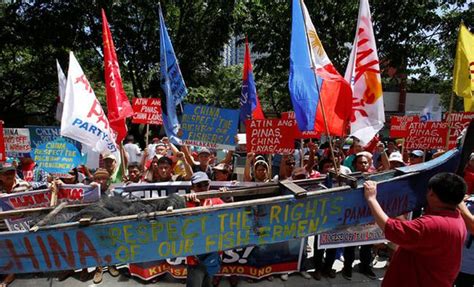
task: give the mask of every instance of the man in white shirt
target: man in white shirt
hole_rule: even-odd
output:
[[[140,147],[136,144],[134,143],[134,139],[133,135],[128,135],[126,139],[126,143],[124,146],[124,148],[128,155],[128,162],[140,162],[142,153]]]

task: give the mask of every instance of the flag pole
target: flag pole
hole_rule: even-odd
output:
[[[336,176],[339,176],[339,172],[337,167],[335,158],[334,154],[334,150],[332,145],[332,141],[329,130],[326,117],[323,101],[322,97],[319,97],[319,104],[321,105],[321,109],[323,117],[323,121],[325,126],[326,133],[328,138],[330,150],[334,167],[334,168],[336,172]],[[302,9],[301,13],[303,14],[303,19],[305,26],[304,25],[305,32],[305,36],[307,41],[310,54],[311,66],[313,67],[311,67],[314,71],[314,77],[317,90],[319,91],[319,85],[317,79],[316,73],[316,69],[313,57],[313,52],[311,46],[311,44],[308,38],[306,28],[306,21],[305,16]],[[301,4],[302,4],[302,0],[299,0],[300,2],[300,7],[304,7]]]
[[[451,115],[453,107],[454,96],[454,92],[452,90],[451,94],[449,108],[446,118],[446,121],[447,123]],[[451,130],[451,125],[448,125],[448,130],[446,138],[446,143],[445,148],[446,152],[449,148],[449,142]]]
[[[146,124],[146,138],[145,136],[146,145],[148,148],[149,140],[149,124]]]

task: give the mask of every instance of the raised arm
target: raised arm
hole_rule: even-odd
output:
[[[191,166],[199,164],[200,163],[195,162],[193,158],[192,157],[187,145],[183,145],[182,144],[181,149],[184,154],[185,158],[189,165],[191,165]]]
[[[184,179],[187,180],[191,180],[192,174],[193,176],[193,171],[191,166],[185,159],[184,153],[178,151],[176,154],[177,159],[183,161],[184,166],[186,175],[185,175]]]
[[[464,220],[468,230],[473,234],[474,234],[474,215],[470,212],[465,203],[466,202],[461,202],[458,206],[458,210],[459,210]]]
[[[389,218],[385,212],[383,210],[378,202],[376,198],[377,190],[376,188],[377,184],[375,181],[368,181],[364,182],[364,195],[371,210],[372,214],[374,217],[377,225],[384,231],[385,231],[385,227],[387,222]]]
[[[251,152],[249,153],[248,153],[246,157],[246,161],[244,171],[244,180],[245,182],[249,182],[252,181],[251,171],[251,167],[254,159],[255,157],[255,153]]]

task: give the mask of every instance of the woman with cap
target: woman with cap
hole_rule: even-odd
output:
[[[185,158],[188,163],[192,168],[193,172],[197,172],[199,171],[204,172],[208,175],[209,179],[213,177],[213,171],[210,165],[211,156],[211,152],[206,148],[205,147],[200,149],[197,155],[197,161],[196,161],[192,158],[191,154],[187,145],[182,145],[182,150],[183,154],[184,152]]]
[[[269,182],[270,180],[269,171],[269,167],[266,161],[262,159],[259,159],[254,162],[255,158],[255,153],[251,152],[247,154],[245,167],[244,172],[244,181],[251,182]],[[253,162],[253,177],[251,173],[251,168]]]

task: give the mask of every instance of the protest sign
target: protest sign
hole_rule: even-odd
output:
[[[390,122],[390,130],[389,137],[392,138],[406,138],[408,134],[408,127],[410,123],[414,122],[418,122],[420,121],[419,116],[392,116]]]
[[[202,146],[212,148],[235,150],[235,136],[237,135],[237,131],[239,118],[239,110],[225,109],[208,106],[186,104],[184,107],[184,113],[182,117],[181,127],[183,131],[183,137],[184,143],[198,146]]]
[[[36,190],[10,194],[0,197],[0,211],[16,210],[32,208],[49,207],[51,202],[52,191],[48,189],[49,190]],[[68,202],[68,204],[75,204],[97,202],[100,198],[100,190],[99,186],[75,185],[62,185],[58,191],[58,202]],[[22,218],[6,219],[5,221],[10,231],[17,230],[29,230],[30,224],[35,218],[30,217]],[[61,213],[61,219],[69,219],[74,214]],[[50,223],[54,223],[52,220]]]
[[[260,154],[289,153],[294,152],[294,142],[295,138],[294,133],[296,129],[294,125],[295,120],[271,119],[267,119],[265,120],[248,120],[245,122],[246,126],[247,146],[247,152],[254,152]]]
[[[228,276],[233,275],[258,279],[268,276],[280,273],[288,273],[298,271],[298,264],[303,254],[304,241],[300,239],[293,239],[293,240],[271,244],[265,244],[223,251],[221,269],[216,275],[221,276]],[[186,261],[186,257],[178,257],[178,258],[134,264],[129,264],[130,275],[131,274],[144,280],[150,280],[157,276],[167,273],[178,279],[183,279],[187,277]]]
[[[6,159],[6,155],[4,139],[3,127],[3,123],[4,122],[0,121],[0,162],[4,162]]]
[[[30,133],[31,148],[34,149],[38,147],[39,145],[56,140],[56,139],[61,138],[65,139],[68,142],[73,144],[80,152],[82,147],[78,141],[65,137],[61,137],[60,132],[60,127],[50,126],[41,126],[27,125],[26,128],[28,128]]]
[[[28,129],[24,128],[4,128],[4,138],[6,153],[8,157],[23,157],[31,152],[30,134]]]
[[[387,241],[384,236],[383,231],[374,223],[369,224],[359,225],[350,227],[346,229],[338,230],[327,232],[321,233],[318,237],[318,249],[337,248],[343,247],[364,245],[381,243]]]
[[[448,130],[448,124],[445,122],[411,122],[408,126],[408,134],[405,141],[405,149],[419,149],[423,150],[434,149],[444,149],[446,144],[446,138]]]
[[[81,154],[74,145],[66,141],[62,138],[57,138],[56,140],[49,142],[41,144],[35,148],[33,154],[33,158],[38,167],[51,174],[59,175],[63,174],[67,174],[72,168],[79,166],[82,162],[82,158]]]
[[[456,147],[457,138],[460,136],[463,129],[467,128],[467,127],[472,119],[474,119],[474,112],[460,112],[458,113],[453,113],[447,114],[447,119],[445,120],[448,124],[450,128],[449,144],[448,148],[451,149]]]
[[[133,98],[132,103],[133,112],[134,112],[132,119],[132,123],[139,124],[163,125],[162,110],[161,103],[161,99],[157,98]]]
[[[285,112],[281,113],[281,119],[284,120],[293,120],[294,122],[294,134],[295,139],[303,139],[316,138],[320,138],[321,134],[315,131],[305,131],[301,132],[298,127],[297,124],[295,115],[294,111],[288,111],[290,112]]]

